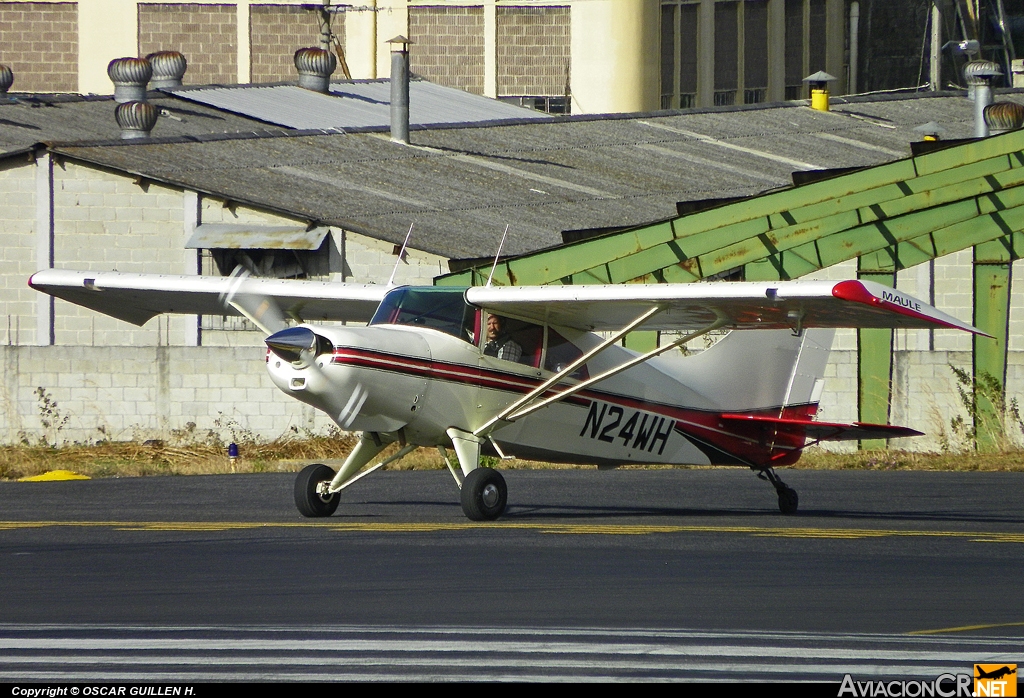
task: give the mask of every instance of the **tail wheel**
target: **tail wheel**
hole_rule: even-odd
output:
[[[464,513],[469,519],[474,521],[495,520],[503,514],[507,504],[507,487],[503,477],[498,471],[485,467],[479,467],[470,472],[466,477],[461,487],[461,502]]]
[[[330,517],[336,510],[339,503],[339,494],[323,495],[318,492],[318,484],[325,482],[330,482],[335,477],[335,471],[326,465],[320,464],[312,464],[303,469],[296,479],[294,492],[296,505],[300,513],[304,516],[313,518],[320,517]]]

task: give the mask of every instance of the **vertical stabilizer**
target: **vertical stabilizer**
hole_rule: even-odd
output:
[[[798,337],[788,330],[765,330],[733,331],[709,349],[681,362],[681,378],[685,383],[712,400],[723,410],[748,412],[776,410],[776,416],[782,416],[783,407],[812,407],[797,411],[803,415],[813,415],[822,392],[824,374],[835,331],[831,329],[807,329]]]

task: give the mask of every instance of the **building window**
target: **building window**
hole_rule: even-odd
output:
[[[661,32],[662,40],[661,54],[662,68],[662,108],[668,109],[681,108],[691,108],[696,106],[697,76],[697,17],[699,2],[675,1],[662,4]]]
[[[501,101],[547,113],[554,114],[569,114],[571,105],[569,98],[562,96],[553,97],[545,96],[508,96],[499,98]]]
[[[730,106],[735,104],[736,98],[736,89],[731,90],[715,91],[714,96],[714,106]]]
[[[767,102],[767,88],[757,88],[753,89],[744,89],[744,104],[753,104]]]

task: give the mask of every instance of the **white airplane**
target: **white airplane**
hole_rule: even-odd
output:
[[[921,432],[893,425],[828,423],[814,420],[835,327],[952,328],[982,334],[979,330],[903,293],[868,281],[734,282],[644,285],[507,287],[396,287],[256,278],[176,276],[48,270],[32,275],[30,287],[140,326],[159,313],[245,315],[268,333],[266,363],[272,380],[286,394],[326,412],[342,429],[361,431],[360,441],[337,472],[322,464],[309,465],[297,478],[294,495],[299,512],[308,517],[330,516],[338,508],[339,492],[370,472],[421,447],[437,447],[461,491],[462,509],[471,520],[494,520],[506,510],[507,487],[498,470],[480,466],[481,454],[612,467],[632,463],[739,465],[750,468],[775,487],[783,514],[797,511],[798,494],[780,480],[773,467],[795,463],[804,447],[824,441],[907,437]],[[655,350],[641,354],[618,345],[625,334],[637,329],[680,333]],[[705,351],[689,356],[667,351],[715,330],[733,330]],[[398,453],[364,470],[387,444],[399,442]],[[369,322],[366,326],[316,325],[318,321]],[[285,316],[304,323],[288,326]],[[448,457],[453,448],[459,468]]]

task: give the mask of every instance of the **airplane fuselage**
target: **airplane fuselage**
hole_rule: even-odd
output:
[[[431,328],[387,324],[364,327],[310,327],[333,345],[327,352],[290,362],[268,351],[268,369],[275,384],[288,395],[324,411],[344,429],[380,433],[402,433],[406,442],[423,446],[449,445],[448,428],[474,432],[498,413],[554,375],[551,370],[485,355],[479,345]],[[635,463],[754,465],[766,461],[773,445],[724,427],[718,417],[725,411],[749,410],[750,393],[735,397],[735,406],[723,401],[722,381],[707,381],[704,367],[692,359],[644,363],[498,429],[491,435],[504,453],[525,459],[608,465]],[[585,364],[590,376],[630,359],[636,354],[620,347],[610,347]],[[602,342],[599,336],[564,328],[554,328],[583,352]],[[779,415],[781,405],[764,405],[756,412]],[[812,405],[801,409],[787,408],[788,414],[813,415]],[[569,378],[552,388],[557,390],[579,382]]]

